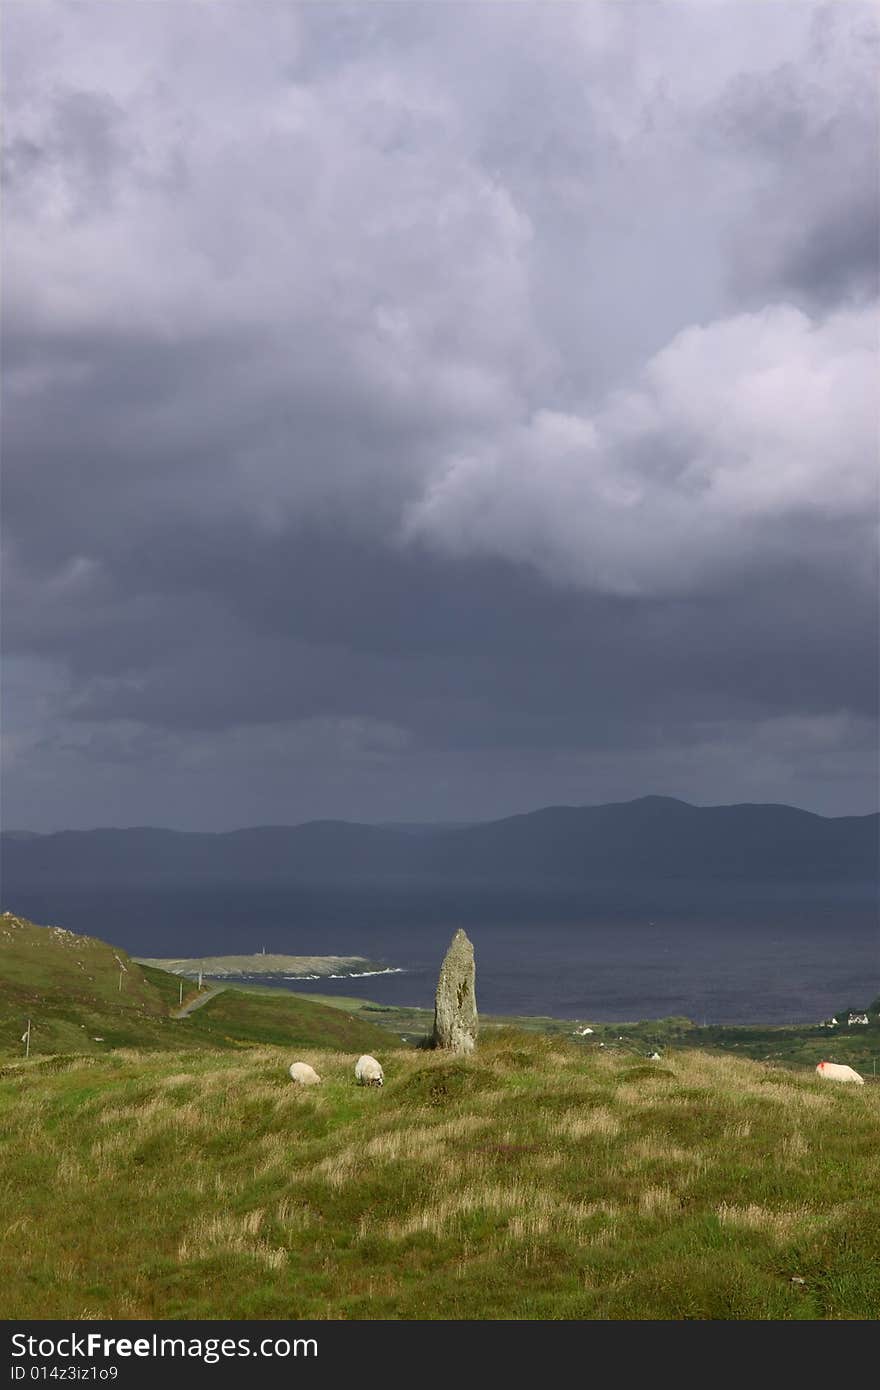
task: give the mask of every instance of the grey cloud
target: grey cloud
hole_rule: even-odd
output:
[[[260,7],[109,7],[90,4],[8,16],[4,366],[4,502],[7,658],[19,664],[11,734],[15,798],[38,808],[36,788],[97,786],[82,807],[159,806],[163,776],[191,822],[259,767],[242,820],[324,814],[420,815],[418,799],[456,817],[654,789],[724,799],[729,788],[778,786],[837,808],[868,793],[857,762],[876,706],[876,579],[870,551],[876,438],[868,387],[875,371],[876,183],[863,173],[876,154],[868,51],[877,21],[783,5],[746,22],[740,6],[554,6]]]
[[[528,421],[468,450],[451,454],[407,516],[407,532],[451,553],[496,553],[531,564],[553,579],[619,594],[673,595],[734,582],[738,574],[798,545],[805,534],[847,522],[848,540],[836,563],[853,563],[865,577],[873,553],[869,527],[876,494],[876,413],[874,407],[877,317],[873,308],[815,321],[787,305],[686,329],[649,362],[633,391],[614,393],[596,413],[539,411]]]
[[[880,170],[878,166],[878,100],[875,77],[880,40],[872,7],[856,4],[844,10],[816,7],[811,62],[788,62],[767,73],[741,74],[731,82],[712,108],[703,138],[736,182],[736,162],[753,159],[757,175],[751,195],[739,210],[733,209],[729,234],[730,276],[736,295],[760,304],[770,297],[791,297],[811,308],[875,298],[878,292],[878,221],[880,217]]]

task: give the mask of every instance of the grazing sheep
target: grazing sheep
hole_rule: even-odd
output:
[[[865,1084],[863,1077],[848,1065],[836,1064],[822,1060],[816,1067],[816,1071],[819,1076],[828,1079],[845,1082],[853,1082],[860,1085]]]
[[[360,1057],[355,1066],[355,1074],[357,1082],[362,1085],[377,1086],[382,1086],[384,1081],[383,1069],[376,1059],[366,1054]]]
[[[295,1083],[306,1086],[320,1084],[321,1078],[311,1066],[302,1062],[295,1062],[289,1068],[290,1076]]]

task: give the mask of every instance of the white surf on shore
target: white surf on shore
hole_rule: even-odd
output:
[[[312,974],[306,975],[287,975],[282,978],[290,981],[303,980],[332,979],[336,980],[345,979],[357,979],[373,976],[406,973],[405,969],[401,967],[389,967],[375,970],[358,972],[347,972],[339,974],[321,975]]]

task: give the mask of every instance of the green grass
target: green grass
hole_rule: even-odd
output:
[[[368,1022],[325,1007],[308,998],[277,990],[268,994],[228,988],[184,1020],[171,1017],[179,1002],[180,978],[151,967],[138,965],[123,952],[99,940],[45,927],[8,914],[0,917],[0,1058],[19,1058],[24,1050],[21,1040],[28,1018],[32,1019],[31,1054],[34,1059],[106,1054],[116,1047],[179,1051],[260,1045],[338,1047],[362,1052],[389,1045],[388,1034]],[[184,1002],[198,994],[191,981],[184,983]],[[126,967],[120,992],[118,957]]]
[[[31,1053],[98,1052],[114,1046],[156,1045],[170,1026],[166,1018],[167,1010],[160,993],[125,952],[93,938],[75,935],[60,928],[43,927],[5,913],[0,918],[0,1053],[22,1053],[20,1039],[29,1016],[32,1020]],[[122,973],[116,956],[127,969]]]
[[[694,1037],[695,1044],[702,1048],[722,1050],[758,1060],[774,1061],[787,1066],[814,1068],[820,1060],[849,1064],[865,1076],[871,1076],[874,1069],[880,1074],[880,1011],[876,1002],[870,1006],[870,1025],[847,1027],[845,1023],[836,1029],[822,1029],[813,1025],[771,1027],[767,1026],[731,1027],[711,1026],[698,1029]]]
[[[399,1044],[374,1025],[325,1006],[306,997],[278,991],[272,995],[252,994],[235,989],[226,989],[177,1026],[187,1029],[190,1037],[217,1045],[270,1044],[290,1047],[303,1045],[364,1051],[380,1046],[385,1049]]]
[[[400,1045],[400,1032],[417,1037],[430,1029],[430,1012],[276,991],[227,988],[185,1020],[173,1020],[180,980],[129,960],[122,993],[112,946],[3,916],[0,927],[0,1318],[875,1319],[880,1313],[880,1085],[846,1087],[819,1080],[811,1070],[819,1056],[857,1063],[877,1046],[876,1024],[832,1035],[812,1029],[698,1029],[687,1019],[595,1026],[595,1034],[576,1040],[569,1021],[533,1018],[524,1029],[484,1019],[478,1052],[468,1060]],[[355,1086],[352,1063],[364,1049],[383,1060],[387,1085],[377,1090]],[[286,1071],[294,1057],[312,1064],[324,1079],[319,1089],[296,1089]],[[34,1018],[33,1055],[25,1061],[19,1039],[27,1016]],[[771,1060],[748,1061],[721,1048],[750,1050]]]
[[[138,968],[142,976],[155,990],[162,1002],[164,1009],[169,1012],[177,1009],[181,998],[180,984],[181,980],[177,977],[161,969],[139,964]],[[191,980],[183,980],[183,1003],[193,997],[198,991]]]
[[[880,1315],[880,1189],[877,1153],[880,1086],[847,1087],[734,1057],[682,1050],[658,1065],[529,1032],[499,1029],[466,1061],[414,1049],[381,1050],[387,1085],[377,1090],[355,1086],[351,1054],[312,1047],[300,1053],[324,1077],[320,1089],[300,1090],[288,1081],[288,1048],[136,1053],[6,1062],[0,1076],[0,1318],[873,1319]]]

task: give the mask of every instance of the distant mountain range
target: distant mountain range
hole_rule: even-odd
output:
[[[640,882],[671,880],[742,882],[876,882],[880,865],[880,815],[828,818],[783,805],[745,804],[701,808],[669,797],[649,796],[630,802],[578,807],[551,807],[495,821],[465,825],[374,825],[325,820],[288,827],[267,826],[220,833],[184,832],[151,828],[100,829],[39,834],[12,830],[1,835],[4,899],[25,887],[233,884],[383,885],[424,889],[433,885],[571,890],[600,881]]]

